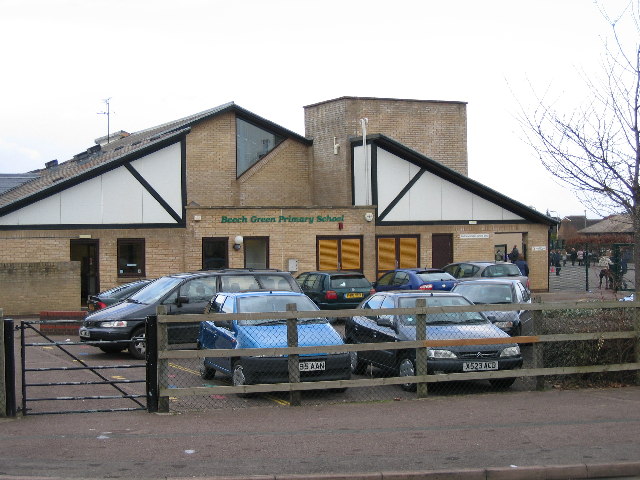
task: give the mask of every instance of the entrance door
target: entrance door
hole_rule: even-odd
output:
[[[409,236],[388,236],[376,238],[377,246],[377,279],[385,272],[399,268],[415,268],[419,267],[419,236],[415,235]]]
[[[268,237],[244,237],[245,268],[264,269],[269,268],[269,252]]]
[[[98,276],[99,272],[98,263],[98,240],[72,239],[70,242],[70,261],[80,261],[81,265],[81,304],[86,305],[88,295],[94,295],[99,293],[99,280]]]
[[[432,268],[441,268],[448,264],[453,262],[453,238],[452,234],[432,234]]]

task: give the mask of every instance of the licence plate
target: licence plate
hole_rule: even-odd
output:
[[[90,333],[89,332],[86,328],[83,327],[79,329],[79,336],[84,338],[88,338],[90,337]]]
[[[325,361],[311,361],[307,362],[299,362],[299,368],[300,372],[315,371],[324,371],[325,369]]]
[[[470,371],[498,370],[498,361],[475,361],[473,362],[463,362],[463,371],[467,372]]]
[[[347,293],[345,296],[345,298],[361,298],[364,296],[363,293]]]

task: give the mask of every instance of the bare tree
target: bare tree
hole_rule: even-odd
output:
[[[603,43],[602,70],[599,76],[583,73],[590,96],[585,105],[578,106],[568,114],[548,102],[545,97],[539,97],[533,111],[522,110],[521,120],[527,141],[535,150],[545,168],[557,179],[574,190],[581,201],[588,209],[601,215],[624,214],[633,223],[634,241],[635,285],[636,292],[640,274],[638,263],[640,256],[640,190],[639,186],[640,152],[640,0],[630,0],[625,9],[613,16],[600,5],[600,12],[611,27],[610,39]],[[632,35],[621,36],[621,28],[631,31]]]

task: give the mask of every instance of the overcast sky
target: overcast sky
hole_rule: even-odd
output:
[[[611,30],[592,0],[481,1],[473,0],[352,0],[0,0],[0,44],[3,72],[0,76],[0,173],[19,173],[41,168],[51,159],[65,160],[93,145],[107,130],[104,99],[110,98],[110,130],[134,132],[214,107],[230,101],[297,133],[304,134],[303,106],[343,96],[351,96],[461,101],[467,102],[469,177],[526,205],[561,216],[584,214],[585,207],[577,201],[575,194],[556,184],[524,141],[518,118],[521,106],[535,105],[532,89],[575,106],[588,97],[580,72],[599,74],[604,39]],[[620,12],[627,0],[606,0],[607,11]]]

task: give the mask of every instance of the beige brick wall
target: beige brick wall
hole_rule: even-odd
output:
[[[314,198],[317,205],[349,205],[351,200],[350,138],[362,136],[360,118],[368,118],[367,135],[383,134],[432,159],[463,174],[468,175],[466,103],[453,102],[345,97],[305,107],[305,136],[314,139]],[[338,155],[334,154],[334,136],[340,147]]]
[[[33,315],[45,310],[80,310],[80,262],[64,262],[22,263],[0,263],[0,306],[3,310],[5,316],[16,315]]]
[[[378,227],[377,235],[409,235],[418,233],[420,237],[420,267],[432,267],[432,249],[431,238],[434,233],[447,234],[452,234],[453,242],[453,261],[494,260],[494,245],[504,243],[504,238],[502,234],[508,234],[510,239],[520,238],[520,242],[514,243],[527,245],[526,257],[530,270],[529,278],[531,283],[530,288],[535,291],[548,291],[548,251],[533,250],[534,247],[547,245],[548,226],[528,224],[474,225],[430,225],[408,226]],[[463,233],[487,233],[489,238],[459,238]],[[375,278],[375,273],[369,278]],[[510,243],[509,249],[514,245]]]
[[[201,206],[271,206],[275,205],[296,206],[308,206],[312,204],[311,199],[312,191],[310,180],[311,150],[308,146],[292,140],[286,140],[262,160],[236,179],[236,138],[235,115],[231,112],[207,120],[192,127],[191,133],[187,137],[187,205],[195,203]]]

